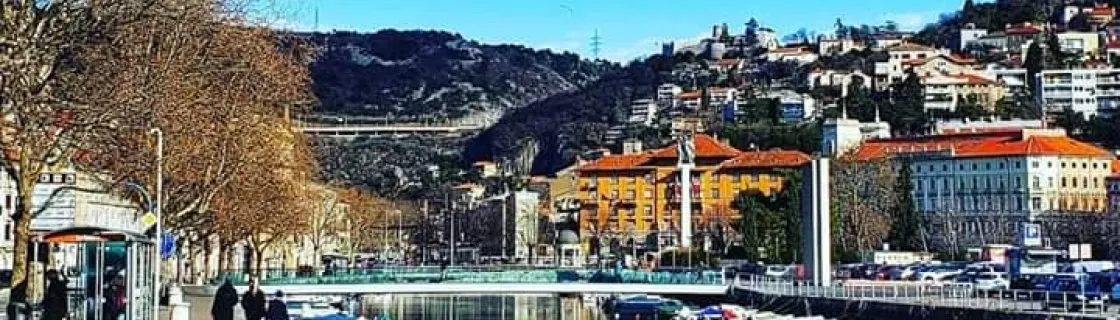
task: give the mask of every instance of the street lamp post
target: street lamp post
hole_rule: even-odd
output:
[[[158,319],[159,309],[159,299],[161,279],[161,262],[162,236],[162,214],[163,192],[162,171],[163,173],[163,149],[164,139],[162,130],[159,128],[151,128],[150,133],[155,135],[157,140],[156,151],[156,189],[155,204],[153,212],[156,218],[155,227],[155,239],[156,251],[153,258],[154,260],[153,306],[153,312],[152,319]]]

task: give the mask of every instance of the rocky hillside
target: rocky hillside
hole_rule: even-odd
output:
[[[491,124],[508,111],[560,93],[570,91],[597,80],[602,74],[618,69],[617,65],[584,61],[574,54],[532,49],[514,45],[488,45],[465,39],[459,35],[440,31],[408,31],[385,30],[374,33],[335,32],[300,35],[318,47],[318,52],[310,67],[314,84],[313,89],[319,100],[315,113],[321,115],[341,115],[353,118],[372,117],[389,117],[398,121],[421,120],[480,120]]]

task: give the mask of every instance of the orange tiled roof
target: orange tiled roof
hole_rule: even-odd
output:
[[[721,167],[730,168],[771,167],[794,167],[802,165],[809,161],[810,157],[802,152],[777,150],[760,152],[743,152],[732,147],[720,143],[712,137],[704,134],[694,135],[697,158],[708,158],[725,159]],[[663,159],[667,158],[674,159],[678,157],[677,147],[675,145],[639,154],[625,155],[611,155],[601,158],[579,168],[580,171],[636,170],[647,169],[648,162],[654,158]]]
[[[718,65],[726,67],[734,66],[739,64],[741,60],[739,59],[722,59],[717,62]]]
[[[777,48],[770,51],[772,53],[798,53],[805,52],[809,51],[807,47],[801,46],[798,46],[794,47],[789,47]]]
[[[721,168],[749,168],[772,167],[798,167],[807,163],[811,160],[810,156],[798,151],[775,150],[769,151],[745,152],[721,165]]]
[[[578,168],[582,171],[613,170],[628,169],[637,169],[638,167],[649,159],[649,153],[640,153],[642,154],[618,155],[611,155],[605,156],[586,165],[580,168]]]
[[[1111,16],[1115,14],[1114,8],[1106,4],[1101,5],[1096,5],[1090,10],[1089,15],[1098,16]]]
[[[1014,25],[1010,28],[1005,29],[1005,34],[1012,35],[1037,34],[1041,33],[1045,30],[1041,27],[1030,24],[1022,24],[1018,25]]]
[[[732,158],[738,155],[742,152],[734,148],[721,143],[709,135],[701,134],[694,135],[695,157],[700,158],[706,157],[711,158]],[[659,158],[677,158],[678,155],[676,146],[670,146],[653,152],[652,157]]]
[[[966,80],[967,84],[976,85],[987,85],[996,84],[995,80],[988,79],[984,77],[972,74],[962,73],[961,74],[951,75],[949,76],[956,78]]]
[[[1111,165],[1111,169],[1112,175],[1116,176],[1120,176],[1120,159],[1116,159],[1112,161]]]
[[[910,138],[899,138],[875,140],[870,140],[860,145],[852,154],[856,160],[869,160],[887,157],[901,153],[945,151],[961,144],[990,139],[1003,139],[1009,136],[1017,136],[1018,132],[987,132],[983,133],[949,134]]]
[[[935,51],[935,49],[931,47],[913,43],[908,42],[904,42],[892,46],[887,48],[888,51],[895,52],[920,51]]]
[[[998,141],[987,141],[962,145],[956,149],[956,157],[987,157],[1029,155],[1050,155],[1095,156],[1111,157],[1112,153],[1094,145],[1078,141],[1065,136],[1056,137],[1050,136],[1031,136],[1026,139],[1009,139]]]
[[[1023,140],[1021,130],[1010,132],[991,132],[941,135],[925,137],[881,140],[870,141],[860,146],[852,155],[858,159],[865,160],[887,157],[896,154],[923,152],[937,152],[952,151],[954,156],[968,158],[1035,155],[1061,155],[1110,157],[1111,153],[1097,146],[1075,140],[1066,136],[1029,136]]]
[[[701,96],[700,92],[696,91],[688,91],[690,92],[685,92],[681,93],[678,97],[681,99],[697,99],[701,97]]]
[[[977,63],[975,59],[964,57],[957,55],[951,54],[949,55],[942,54],[921,59],[915,59],[907,60],[902,62],[903,65],[923,65],[937,58],[941,57],[951,62],[958,64],[972,64]]]

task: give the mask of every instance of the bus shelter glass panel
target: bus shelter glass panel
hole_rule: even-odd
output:
[[[70,281],[68,288],[71,319],[102,320],[153,320],[156,315],[154,307],[158,297],[154,291],[154,247],[148,241],[139,241],[133,236],[117,236],[101,234],[95,236],[87,235],[80,237],[58,235],[60,231],[43,238],[47,242],[78,246],[77,261],[65,261],[64,264],[76,267],[78,276]]]

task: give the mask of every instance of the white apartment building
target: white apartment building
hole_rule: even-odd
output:
[[[959,32],[956,43],[958,50],[963,51],[968,47],[969,43],[988,35],[988,30],[980,28],[976,28],[974,24],[969,23],[963,28]]]
[[[679,86],[671,83],[667,83],[659,86],[657,90],[657,101],[670,101],[683,92],[683,89]]]
[[[807,94],[800,94],[791,90],[781,90],[766,94],[764,97],[770,99],[777,99],[781,108],[782,116],[781,121],[785,123],[796,123],[816,118],[818,114],[817,109],[816,100]]]
[[[933,135],[959,134],[968,133],[1010,132],[1019,131],[1023,129],[1044,129],[1045,126],[1042,120],[1034,119],[1013,119],[1009,120],[995,119],[969,119],[959,120],[956,119],[952,120],[938,120],[933,124]]]
[[[993,108],[996,102],[1004,97],[1004,88],[997,82],[979,75],[971,74],[937,74],[922,78],[925,98],[924,106],[925,110],[940,110],[955,111],[958,105],[963,102],[959,99],[975,99],[976,103],[988,108]]]
[[[887,90],[892,84],[904,80],[907,70],[912,67],[903,64],[908,64],[932,58],[941,55],[950,56],[950,52],[945,49],[936,49],[931,47],[905,42],[903,42],[886,48],[889,58],[887,62],[879,62],[875,63],[875,86],[876,90],[883,91]]]
[[[880,139],[889,139],[891,136],[890,124],[877,118],[874,122],[860,122],[859,120],[846,118],[846,111],[840,119],[827,119],[822,126],[822,138],[821,155],[827,157],[834,157],[843,155],[859,146],[866,141]]]
[[[632,102],[630,109],[630,114],[629,121],[631,124],[649,126],[653,125],[657,118],[657,113],[659,106],[657,102],[649,99],[640,99]]]
[[[1105,179],[1110,176],[1113,154],[1096,146],[1071,139],[1061,130],[1045,130],[1025,129],[1015,132],[995,132],[972,134],[938,135],[915,138],[884,140],[865,143],[855,153],[857,158],[868,159],[887,156],[895,156],[908,159],[911,166],[914,204],[916,209],[923,214],[1005,215],[1033,217],[1042,214],[1065,213],[1101,213],[1105,211],[1107,198]]]
[[[1041,84],[1040,97],[1046,111],[1051,112],[1059,112],[1067,108],[1084,114],[1087,118],[1099,113],[1112,114],[1120,107],[1120,69],[1104,68],[1106,69],[1081,69],[1043,70],[1039,80]]]

